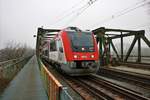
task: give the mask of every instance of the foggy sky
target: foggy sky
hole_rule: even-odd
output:
[[[78,14],[81,12],[77,12],[71,15],[67,15],[71,10],[80,8],[88,2],[90,0],[0,0],[0,49],[4,47],[8,41],[12,41],[12,40],[18,43],[25,43],[30,46],[30,47],[35,48],[36,38],[32,38],[37,32],[37,28],[43,26],[45,27],[43,28],[59,28],[61,29],[70,26],[76,26],[82,29],[92,29],[97,28],[103,26],[110,28],[135,29],[136,30],[146,29],[146,34],[149,38],[150,36],[150,27],[147,25],[150,25],[149,15],[147,9],[147,5],[138,8],[132,11],[121,16],[117,17],[116,13],[133,5],[136,3],[145,0],[98,0],[78,16]],[[65,18],[62,17],[66,14]],[[111,19],[112,20],[107,20],[107,19]],[[148,1],[150,0],[146,0],[144,1]]]

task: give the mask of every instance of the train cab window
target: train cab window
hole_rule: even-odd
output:
[[[68,32],[68,34],[72,47],[73,51],[78,52],[94,52],[94,39],[91,32]],[[85,49],[82,49],[83,48]]]
[[[56,45],[55,41],[51,41],[50,44],[50,51],[57,51]]]

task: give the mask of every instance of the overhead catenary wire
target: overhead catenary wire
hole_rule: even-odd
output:
[[[75,12],[77,9],[76,7],[84,1],[86,0],[80,0],[80,1],[65,11],[61,13],[57,19],[54,23],[51,24],[54,25],[60,22]],[[61,16],[61,17],[60,18],[60,16]]]
[[[68,23],[72,22],[77,16],[81,15],[83,11],[84,11],[95,2],[98,0],[89,0],[86,4],[79,8],[77,8],[69,12],[59,19],[52,25],[54,25],[58,23],[64,21],[62,20],[67,19],[71,16],[72,16],[72,19],[68,21]],[[75,14],[75,15],[74,16],[74,14]]]
[[[134,9],[134,7],[139,5],[146,1],[147,0],[142,0],[138,2],[122,10],[117,12],[118,13],[114,13],[118,15],[119,15],[129,10],[130,8],[131,10],[133,6]]]
[[[98,22],[97,22],[90,27],[94,27],[98,25],[103,24],[112,20],[119,17],[124,15],[136,9],[144,6],[150,3],[150,1],[146,0],[142,0],[142,1],[136,3],[122,10],[117,12],[118,13],[113,14],[110,16]]]
[[[65,25],[67,25],[72,22],[76,19],[79,17],[77,16],[79,16],[87,9],[98,0],[89,0],[89,2],[87,2],[87,3],[84,7],[84,8],[77,11],[75,15],[75,16],[72,17],[71,20],[69,20],[67,24]]]
[[[136,9],[144,6],[148,3],[146,1],[146,3],[139,5],[126,11],[122,13],[115,16],[116,17],[122,16],[123,15]]]
[[[78,13],[77,11],[74,16],[68,21],[66,25],[67,25],[72,22],[76,19],[77,19],[77,17],[83,13],[89,6],[90,5],[85,5],[84,7],[79,10],[78,9]]]

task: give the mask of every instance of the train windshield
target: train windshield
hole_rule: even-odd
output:
[[[94,46],[92,34],[91,32],[67,32],[70,39],[73,51],[78,52],[93,52],[94,50]]]

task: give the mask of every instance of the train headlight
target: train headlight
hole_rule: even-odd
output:
[[[76,55],[74,55],[75,60],[77,58],[79,57]]]
[[[91,58],[94,58],[94,55],[91,55]]]

